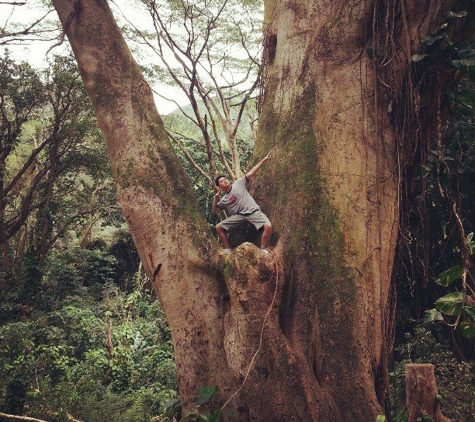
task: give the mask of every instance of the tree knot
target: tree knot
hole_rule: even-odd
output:
[[[265,254],[257,247],[251,243],[245,242],[228,254],[224,253],[220,254],[220,258],[219,263],[221,271],[232,301],[237,301],[253,309],[262,309],[263,305],[269,304],[273,301],[278,304],[280,303],[282,286],[278,286],[278,261],[273,253]]]

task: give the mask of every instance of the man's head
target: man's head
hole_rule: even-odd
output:
[[[215,179],[215,184],[221,189],[227,192],[228,191],[229,191],[231,184],[224,175],[218,175]]]

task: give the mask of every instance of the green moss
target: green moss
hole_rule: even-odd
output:
[[[285,235],[286,249],[286,266],[291,274],[293,268],[299,267],[299,274],[305,274],[305,279],[293,281],[299,283],[308,283],[307,291],[312,295],[308,303],[317,303],[318,313],[325,325],[321,328],[323,336],[332,336],[331,330],[337,328],[348,336],[348,344],[352,344],[353,321],[351,314],[357,299],[356,281],[350,271],[345,265],[343,234],[338,212],[331,204],[327,196],[324,178],[318,168],[319,156],[322,139],[321,134],[315,130],[316,87],[312,85],[296,100],[287,117],[268,108],[264,108],[260,122],[262,131],[269,142],[275,142],[275,147],[283,158],[276,164],[270,179],[278,181],[266,200],[269,208],[275,209],[276,231],[291,230]],[[348,317],[344,319],[334,313],[337,306],[348,310]],[[273,90],[272,80],[266,89]],[[335,350],[340,356],[342,351]],[[344,353],[351,353],[351,348]],[[259,190],[267,188],[262,185]],[[271,149],[267,144],[265,148]],[[337,343],[340,348],[342,343]]]
[[[222,274],[225,279],[232,277],[233,273],[233,267],[229,261],[223,261],[223,263],[220,268]]]
[[[201,213],[196,196],[178,158],[175,153],[163,128],[158,122],[149,124],[148,130],[144,131],[149,138],[139,141],[144,144],[144,155],[141,159],[142,163],[137,167],[137,157],[132,157],[118,169],[118,182],[122,187],[139,186],[152,196],[156,196],[170,209],[176,220],[185,220],[189,227],[190,233],[197,233],[196,237],[192,235],[190,237],[197,247],[204,253],[210,249],[209,238],[201,235],[210,231],[209,227]]]

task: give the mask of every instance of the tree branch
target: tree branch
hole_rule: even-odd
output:
[[[27,35],[37,35],[45,33],[50,33],[55,31],[55,29],[32,30],[37,26],[45,20],[49,14],[53,12],[53,10],[48,10],[48,12],[25,28],[21,30],[13,32],[6,32],[6,24],[0,33],[0,38],[10,38],[5,41],[0,42],[0,45],[5,45],[14,41],[18,41],[15,37],[21,37]],[[26,3],[0,3],[1,4],[20,5],[27,4]],[[23,42],[26,39],[21,38]],[[36,41],[37,39],[33,38],[32,40]]]
[[[212,180],[206,172],[199,166],[180,141],[180,140],[175,137],[168,131],[167,132],[169,136],[178,146],[192,166],[196,169],[198,173],[202,175],[204,178],[208,180],[210,184],[214,184]]]
[[[20,416],[7,414],[0,412],[0,417],[17,420],[35,422],[49,422],[47,421],[42,419],[34,418],[26,416]]]

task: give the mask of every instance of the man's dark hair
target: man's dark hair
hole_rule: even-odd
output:
[[[219,186],[219,182],[220,178],[225,177],[227,176],[223,175],[218,175],[215,179],[215,185],[218,186]]]

